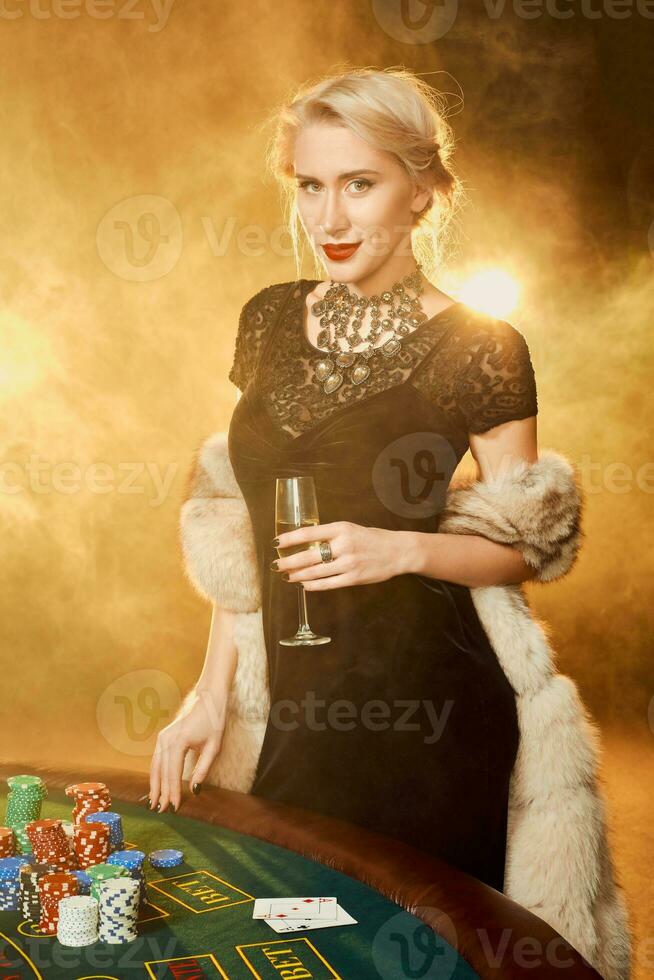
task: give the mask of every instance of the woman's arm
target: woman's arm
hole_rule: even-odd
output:
[[[537,576],[537,570],[526,562],[518,549],[512,546],[495,542],[478,535],[467,535],[404,531],[396,533],[402,536],[403,571],[474,587],[519,583]],[[537,435],[537,416],[532,416],[526,419],[509,421],[480,434],[471,433],[469,438],[471,452],[477,464],[477,479],[490,480],[521,459],[530,463],[538,460]]]
[[[195,687],[197,691],[207,691],[226,698],[229,694],[237,664],[237,651],[233,636],[235,612],[221,608],[212,603],[212,616],[205,660]]]
[[[176,811],[181,803],[181,783],[185,757],[190,747],[198,751],[198,758],[189,782],[192,790],[198,791],[221,747],[226,717],[229,694],[237,663],[237,651],[233,635],[235,612],[218,607],[214,602],[205,661],[197,683],[185,699],[175,719],[159,732],[150,768],[150,808],[163,812],[171,804]]]
[[[538,571],[527,564],[519,551],[512,546],[497,543],[480,536],[421,532],[395,532],[403,538],[402,547],[404,559],[400,573],[412,573],[467,586],[471,588],[496,585],[515,584],[535,577]]]

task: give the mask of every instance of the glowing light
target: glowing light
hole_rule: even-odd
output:
[[[506,318],[517,306],[520,294],[520,287],[516,280],[501,269],[487,269],[477,273],[464,282],[459,291],[459,299],[471,307],[499,318]]]

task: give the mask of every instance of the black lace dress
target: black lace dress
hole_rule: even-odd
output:
[[[403,340],[400,355],[390,361],[378,353],[371,358],[369,379],[357,387],[346,378],[340,388],[328,396],[313,375],[319,353],[305,334],[305,298],[318,279],[268,285],[245,304],[241,314],[230,378],[242,392],[231,419],[228,444],[231,462],[252,519],[262,586],[262,613],[269,672],[271,708],[252,793],[332,815],[403,840],[470,873],[499,890],[503,890],[509,783],[519,741],[515,696],[482,627],[467,587],[414,574],[400,574],[380,583],[307,593],[309,621],[314,631],[331,636],[329,645],[284,647],[277,641],[296,632],[298,621],[297,586],[271,570],[276,476],[311,474],[315,479],[321,524],[344,520],[373,527],[434,533],[451,476],[468,447],[468,432],[480,433],[500,423],[537,414],[536,388],[529,352],[522,334],[508,323],[457,304],[424,322]]]

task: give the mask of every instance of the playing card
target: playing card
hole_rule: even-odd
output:
[[[275,919],[283,921],[290,919],[313,920],[331,920],[336,918],[337,902],[336,897],[300,897],[296,898],[261,898],[255,900],[252,919]]]
[[[277,933],[291,933],[324,928],[335,926],[357,924],[357,921],[339,905],[337,905],[337,917],[333,920],[311,919],[299,920],[301,919],[265,919],[268,925]]]

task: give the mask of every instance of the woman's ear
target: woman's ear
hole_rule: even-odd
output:
[[[411,205],[411,209],[417,216],[428,209],[433,203],[434,198],[432,189],[420,184],[415,184],[414,193]]]

